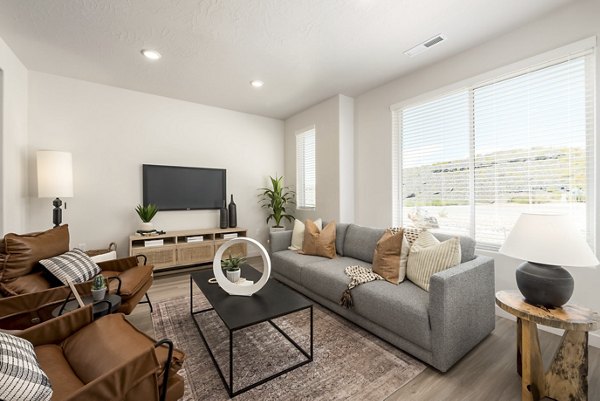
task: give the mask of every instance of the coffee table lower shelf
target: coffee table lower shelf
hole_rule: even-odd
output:
[[[195,311],[193,309],[193,280],[190,279],[190,310],[191,316],[220,377],[230,397],[234,397],[304,365],[313,361],[313,306],[311,305],[303,309],[297,310],[267,319],[255,322],[246,326],[233,329],[227,328],[229,332],[229,380],[227,381],[224,373],[221,369],[195,316],[204,313],[215,310],[211,307],[206,309]],[[235,332],[264,322],[268,322],[305,356],[307,359],[238,390],[233,391],[234,374],[233,336]],[[299,312],[306,309],[310,309],[310,351],[308,352],[299,345],[272,320],[289,314]]]

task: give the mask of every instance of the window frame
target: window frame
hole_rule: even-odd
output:
[[[470,151],[469,156],[470,175],[469,184],[470,194],[469,198],[470,214],[469,235],[476,240],[475,187],[475,133],[473,121],[474,104],[473,103],[474,91],[479,88],[555,65],[579,57],[586,57],[586,87],[593,92],[591,98],[592,105],[591,109],[592,117],[587,120],[589,124],[586,128],[586,149],[588,157],[586,161],[586,170],[588,190],[586,204],[586,214],[587,220],[586,233],[588,242],[595,251],[598,227],[595,223],[597,212],[596,200],[598,190],[596,169],[598,165],[597,154],[596,113],[596,37],[591,37],[571,44],[471,78],[461,81],[390,106],[392,125],[392,225],[402,225],[403,213],[402,178],[402,114],[403,110],[425,104],[447,96],[467,91],[469,98],[469,113],[470,117],[469,132]],[[492,251],[498,250],[499,246],[495,244],[476,242],[477,248]]]
[[[301,210],[316,210],[317,199],[316,186],[317,188],[316,177],[317,166],[316,153],[317,137],[315,125],[311,125],[295,132],[296,180],[296,209]],[[299,138],[308,135],[312,134],[314,141],[314,154],[312,155],[314,160],[314,205],[306,205],[306,187],[305,170],[303,167],[306,159],[305,148],[302,149],[302,155],[298,154],[300,150],[298,146]],[[302,156],[303,162],[302,167],[298,161],[301,155]]]

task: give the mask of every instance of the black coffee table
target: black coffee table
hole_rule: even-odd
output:
[[[274,279],[270,279],[261,290],[251,296],[232,296],[228,294],[216,284],[209,284],[208,280],[214,276],[212,269],[191,273],[190,278],[190,312],[203,341],[230,397],[233,397],[308,363],[313,360],[313,304],[305,297]],[[233,368],[234,364],[233,351],[233,334],[237,331],[267,321],[307,358],[299,363],[236,391],[233,391]],[[211,311],[215,311],[229,331],[229,380],[227,381],[224,374],[218,364],[197,320],[194,315]],[[272,320],[279,317],[306,309],[310,309],[310,352],[306,351],[300,346]],[[213,307],[197,311],[193,311],[193,282],[197,285]],[[262,274],[249,265],[242,265],[241,276],[256,282]]]

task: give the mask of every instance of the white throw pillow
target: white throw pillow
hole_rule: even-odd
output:
[[[297,219],[294,222],[294,226],[292,234],[291,246],[288,249],[297,251],[302,250],[304,237],[305,227],[305,223]],[[315,219],[314,223],[321,232],[322,228],[322,219],[320,218],[316,220]]]
[[[400,257],[399,282],[401,282],[406,278],[407,266],[408,258],[410,249],[410,245],[405,235],[403,235],[401,250]]]
[[[51,399],[53,393],[49,379],[39,366],[34,350],[33,345],[28,341],[18,337],[5,333],[0,332],[0,399],[7,401],[46,401]]]
[[[461,258],[460,238],[452,238],[446,241],[440,243],[434,235],[427,231],[422,231],[417,239],[410,248],[407,264],[407,278],[415,284],[429,292],[430,277],[434,274],[460,264]]]

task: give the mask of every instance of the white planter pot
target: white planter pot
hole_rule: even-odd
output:
[[[101,288],[103,289],[95,290],[91,290],[94,302],[97,302],[103,300],[105,297],[106,292],[106,288]]]
[[[241,271],[242,270],[238,269],[233,271],[229,270],[226,271],[227,279],[232,282],[235,283],[240,279]]]
[[[142,222],[140,225],[140,230],[145,231],[152,231],[154,228],[152,223],[150,222]]]

